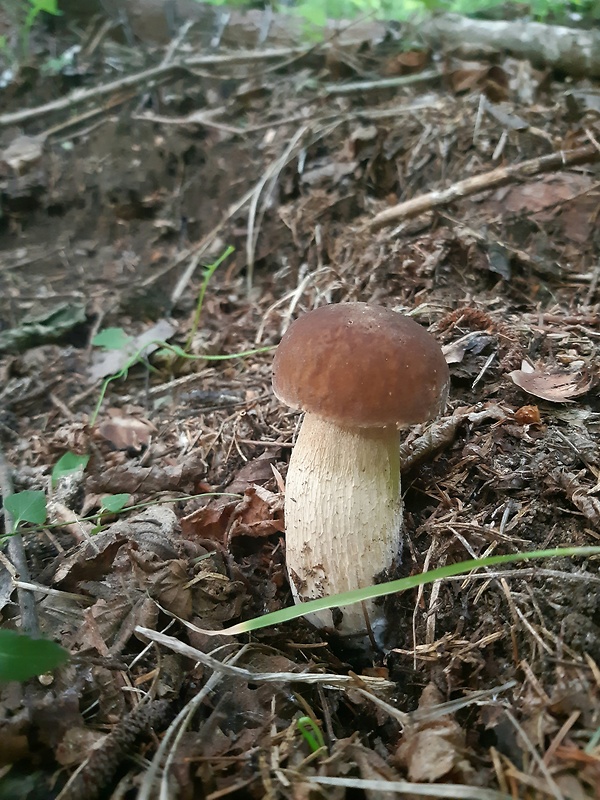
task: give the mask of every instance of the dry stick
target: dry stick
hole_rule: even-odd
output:
[[[275,48],[257,51],[240,50],[229,54],[193,57],[184,61],[164,63],[152,68],[132,74],[108,83],[86,89],[79,89],[60,99],[32,108],[8,114],[0,115],[0,128],[23,123],[59,111],[70,109],[77,105],[151,80],[164,79],[180,70],[189,71],[192,67],[213,66],[259,60],[271,60],[305,52],[307,47],[292,47],[290,48]]]
[[[24,632],[35,637],[39,636],[39,627],[34,594],[30,591],[19,586],[17,592],[21,616],[21,627]],[[16,570],[20,579],[27,583],[31,582],[25,551],[21,534],[17,532],[9,537],[7,550],[9,558]],[[10,469],[2,451],[0,449],[0,489],[4,503],[3,511],[5,526],[5,534],[12,533],[14,522],[12,516],[6,507],[5,501],[14,491]]]
[[[370,688],[388,689],[393,687],[392,683],[386,679],[376,677],[362,676],[358,679],[351,674],[347,675],[340,675],[331,673],[289,672],[266,672],[262,673],[239,667],[220,661],[205,653],[182,642],[178,639],[160,632],[137,625],[134,632],[167,648],[178,654],[202,664],[212,670],[226,675],[255,683],[270,683],[289,682],[309,684],[324,684],[340,687],[348,686],[353,687],[360,683]],[[195,628],[189,623],[181,620],[190,630]]]
[[[411,86],[426,82],[433,82],[442,78],[442,72],[437,69],[429,69],[421,72],[406,76],[401,76],[368,81],[364,80],[345,83],[332,83],[326,84],[323,88],[323,92],[328,95],[343,95],[357,93],[361,93],[389,88],[397,88]]]
[[[600,161],[600,150],[593,144],[570,150],[561,151],[513,165],[498,168],[486,173],[462,180],[445,189],[433,191],[398,204],[379,213],[365,226],[367,229],[376,230],[387,225],[411,218],[459,199],[487,190],[526,179],[535,175],[581,164]]]

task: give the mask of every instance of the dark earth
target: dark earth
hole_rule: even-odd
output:
[[[325,303],[370,302],[410,314],[439,340],[451,370],[450,402],[443,418],[405,432],[404,459],[405,542],[402,563],[378,580],[409,576],[476,557],[600,544],[600,403],[597,392],[600,333],[600,84],[590,76],[575,76],[498,51],[472,55],[427,46],[412,29],[363,21],[319,40],[303,37],[300,22],[259,11],[229,17],[196,4],[187,22],[140,0],[116,14],[109,4],[62,5],[64,16],[37,20],[25,52],[0,81],[0,439],[7,466],[1,470],[2,494],[41,489],[47,493],[47,526],[21,532],[30,589],[12,583],[10,550],[0,565],[0,620],[4,629],[23,629],[23,595],[35,598],[33,620],[43,635],[70,650],[71,660],[51,674],[0,686],[0,798],[104,798],[321,798],[600,798],[600,580],[598,555],[547,558],[492,567],[391,595],[384,601],[389,622],[386,649],[356,650],[300,619],[235,636],[207,634],[292,604],[285,567],[284,483],[300,417],[277,402],[269,384],[273,349],[293,319]],[[102,351],[91,340],[107,327],[145,338],[129,350]],[[90,456],[85,470],[52,482],[52,468],[66,452]],[[416,214],[397,204],[453,186],[453,196],[427,199]],[[123,512],[98,516],[103,497],[128,494]],[[19,20],[0,9],[0,30],[13,45]],[[152,340],[176,344],[177,352],[156,344],[132,359],[131,354]],[[158,643],[136,625],[171,637]],[[527,173],[510,173],[511,167],[531,160]],[[510,171],[502,182],[488,175],[501,167]],[[480,176],[476,192],[460,182]],[[212,270],[229,245],[236,250]]]

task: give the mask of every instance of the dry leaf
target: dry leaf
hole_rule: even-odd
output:
[[[443,777],[453,770],[462,760],[462,750],[464,746],[464,732],[456,721],[448,715],[405,728],[402,740],[395,754],[394,761],[406,767],[410,781],[418,782],[433,782]],[[419,703],[419,709],[431,708],[443,702],[441,694],[434,684],[430,683],[424,688]]]
[[[8,147],[0,152],[0,166],[4,165],[18,175],[22,175],[32,166],[38,163],[41,159],[43,153],[44,137],[33,137],[25,135],[20,135],[15,138]]]
[[[536,369],[523,362],[521,369],[510,372],[509,376],[514,383],[525,391],[534,396],[548,401],[562,403],[571,402],[571,399],[584,394],[591,388],[594,379],[585,368],[569,372],[564,372]]]
[[[116,449],[132,451],[138,453],[149,444],[151,432],[156,432],[156,428],[148,420],[124,414],[120,409],[108,409],[109,419],[101,423],[98,428],[98,433],[113,445]]]

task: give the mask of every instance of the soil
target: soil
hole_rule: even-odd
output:
[[[371,302],[411,315],[436,335],[452,373],[449,405],[441,420],[405,432],[403,477],[405,541],[402,562],[377,580],[407,576],[476,557],[600,543],[600,404],[597,393],[600,328],[600,125],[597,82],[555,74],[500,53],[475,61],[403,47],[395,27],[354,26],[354,45],[334,38],[271,58],[266,50],[290,44],[269,36],[248,62],[209,38],[202,22],[165,38],[164,29],[119,27],[105,17],[66,15],[35,30],[27,60],[0,87],[0,434],[5,460],[2,495],[29,489],[48,491],[48,527],[22,534],[39,631],[71,651],[71,661],[50,675],[0,687],[0,798],[149,798],[159,789],[172,798],[356,798],[360,797],[597,798],[600,781],[600,579],[597,555],[553,558],[489,568],[391,595],[385,601],[388,626],[385,647],[356,649],[300,619],[234,637],[207,633],[292,605],[285,565],[284,481],[300,415],[277,402],[270,385],[272,350],[294,318],[325,303]],[[107,327],[177,345],[195,359],[155,346],[134,361],[124,349],[103,353],[91,340]],[[20,629],[24,612],[3,556],[0,612],[3,628]],[[539,166],[469,193],[461,181],[530,160]],[[66,451],[90,456],[85,470],[52,482],[52,468]],[[417,216],[396,205],[450,186],[460,189],[446,201],[431,197]],[[123,493],[138,508],[96,519],[104,497]],[[61,106],[62,98],[136,74],[140,80]],[[564,166],[544,167],[543,157],[580,150],[590,153]],[[80,47],[71,63],[50,61],[74,46]],[[151,81],[141,73],[162,63],[165,72]],[[213,271],[210,266],[231,244],[236,250]],[[151,630],[172,638],[152,641]],[[22,109],[39,109],[21,122]]]

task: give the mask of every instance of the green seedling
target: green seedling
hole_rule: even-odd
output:
[[[104,527],[103,522],[106,516],[110,516],[117,515],[124,510],[131,497],[128,493],[120,493],[119,494],[109,495],[102,498],[100,504],[100,509],[95,518],[96,525],[91,531],[92,535],[99,533]]]
[[[314,720],[309,716],[302,716],[297,721],[297,728],[301,735],[308,745],[313,754],[326,747],[322,732]]]
[[[108,388],[113,381],[127,378],[129,370],[135,365],[144,362],[150,370],[157,371],[144,360],[144,354],[149,346],[156,345],[161,348],[159,352],[170,352],[179,358],[191,360],[216,361],[228,360],[245,357],[270,351],[273,347],[269,346],[248,350],[233,354],[215,355],[192,355],[179,346],[170,344],[160,340],[153,340],[135,352],[122,368],[117,372],[107,377],[101,387],[98,400],[90,418],[89,424],[91,428],[96,422]]]
[[[32,524],[26,531],[31,533],[60,528],[83,522],[91,522],[97,525],[93,533],[99,532],[104,526],[98,524],[104,513],[118,514],[125,511],[129,512],[141,510],[156,505],[181,502],[199,498],[216,497],[229,497],[235,499],[242,499],[242,495],[234,493],[222,492],[211,492],[150,501],[127,506],[130,495],[126,494],[118,494],[106,496],[101,502],[101,510],[91,515],[61,522],[46,524],[47,515],[45,494],[41,491],[27,491],[14,494],[6,498],[5,507],[15,520],[12,530],[0,539],[0,548],[4,545],[8,537],[15,534],[19,525],[24,521]],[[36,495],[33,499],[21,496]]]
[[[129,501],[131,496],[126,493],[119,493],[121,494],[108,495],[101,499],[101,508],[108,513],[115,514],[121,512]]]
[[[272,350],[270,346],[248,350],[233,354],[213,355],[194,355],[188,352],[199,327],[205,296],[209,283],[216,270],[234,250],[230,245],[214,262],[206,267],[198,297],[190,331],[184,347],[167,343],[162,338],[146,342],[130,356],[119,370],[105,378],[101,386],[98,400],[90,418],[90,427],[94,425],[97,419],[107,391],[112,382],[121,379],[126,379],[131,368],[138,363],[143,363],[152,371],[158,371],[147,362],[147,356],[149,349],[154,349],[156,357],[172,356],[177,359],[212,361],[228,360],[263,353]],[[108,328],[98,333],[92,340],[92,344],[108,350],[124,350],[131,341],[131,337],[126,334],[121,328]]]
[[[124,350],[132,340],[132,337],[126,334],[122,328],[113,327],[102,330],[92,338],[91,343],[93,346],[100,347],[106,350]]]
[[[222,255],[215,260],[212,264],[205,267],[203,278],[197,301],[193,320],[189,335],[186,341],[184,349],[188,352],[198,329],[201,316],[204,299],[209,283],[216,270],[234,251],[234,246],[228,246]]]
[[[45,13],[54,16],[58,16],[62,14],[58,6],[58,0],[11,0],[5,1],[2,6],[7,6],[6,10],[12,23],[17,26],[21,53],[16,57],[26,58],[30,49],[30,39],[32,29],[40,14]],[[8,49],[8,43],[5,38],[4,45],[0,50],[5,53]]]

